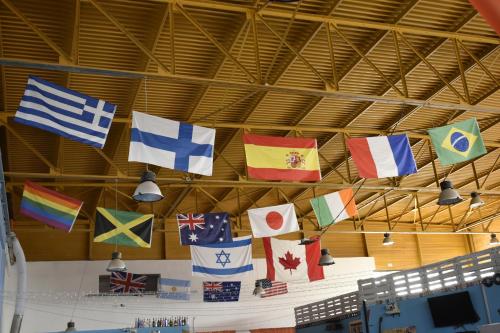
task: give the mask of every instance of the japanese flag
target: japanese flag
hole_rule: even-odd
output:
[[[296,216],[293,204],[286,204],[282,205],[247,210],[254,238],[267,237],[279,235],[297,231],[299,231],[299,227]]]
[[[319,265],[320,255],[320,242],[319,240],[307,245],[299,245],[299,241],[280,240],[273,238],[263,238],[263,243],[266,256],[267,270],[267,279],[274,281],[314,281],[324,279],[323,267]]]

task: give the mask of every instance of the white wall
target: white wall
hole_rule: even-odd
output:
[[[232,329],[244,331],[249,329],[269,327],[289,327],[295,325],[293,307],[298,306],[355,290],[357,279],[372,277],[375,267],[373,258],[335,258],[336,264],[325,268],[325,280],[309,283],[289,283],[289,294],[263,299],[252,296],[255,278],[265,278],[266,272],[265,259],[254,259],[254,271],[242,280],[242,288],[239,302],[231,303],[204,303],[202,289],[202,279],[191,276],[191,261],[127,261],[128,271],[134,273],[159,273],[164,277],[192,279],[191,298],[190,302],[158,299],[153,296],[135,297],[129,296],[83,297],[77,302],[80,283],[82,281],[81,295],[98,292],[98,275],[106,274],[105,268],[108,263],[104,261],[46,262],[28,262],[28,301],[21,332],[26,333],[43,332],[63,330],[71,316],[76,303],[73,319],[78,329],[100,329],[126,327],[131,325],[135,317],[153,317],[183,315],[194,317],[196,331]],[[7,267],[4,303],[4,319],[2,323],[2,332],[9,332],[15,298],[15,267]]]

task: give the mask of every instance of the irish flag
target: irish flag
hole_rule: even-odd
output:
[[[243,139],[247,163],[248,175],[253,178],[269,180],[310,181],[320,181],[321,177],[317,145],[316,139],[306,138],[296,138],[267,136],[248,134],[244,134]]]
[[[29,181],[25,181],[23,195],[20,207],[20,211],[23,215],[27,216],[51,226],[70,232],[77,217],[83,202],[61,194],[55,191],[46,188]]]
[[[319,224],[322,227],[342,221],[357,214],[357,208],[354,199],[352,189],[349,188],[319,197],[311,199],[311,203]]]

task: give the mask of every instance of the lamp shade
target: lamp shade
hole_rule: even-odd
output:
[[[253,292],[253,295],[258,296],[260,296],[264,291],[263,286],[262,288],[262,284],[260,281],[259,284],[255,288]]]
[[[496,233],[495,235],[494,233],[490,235],[490,240],[489,245],[493,246],[495,245],[499,245],[500,243],[497,237],[496,238]]]
[[[473,192],[472,191],[471,196],[470,208],[473,209],[481,206],[484,205],[484,201],[481,200],[480,196],[477,192]]]
[[[299,244],[300,245],[308,245],[313,243],[317,240],[315,239],[302,238]]]
[[[389,246],[394,244],[394,242],[391,237],[389,233],[384,233],[383,245],[385,246]]]
[[[164,198],[163,194],[162,194],[160,189],[156,183],[156,176],[154,172],[150,171],[145,171],[142,176],[140,183],[137,187],[133,195],[133,199],[140,202],[153,202],[158,201]]]
[[[123,272],[127,270],[126,264],[125,263],[121,258],[122,256],[120,252],[113,252],[111,261],[110,261],[106,270],[109,272]]]
[[[76,331],[75,324],[73,321],[69,321],[67,324],[67,328],[66,328],[65,332],[74,332]]]
[[[460,202],[464,200],[463,199],[459,194],[453,187],[453,186],[451,182],[446,180],[440,183],[441,192],[437,203],[439,205],[452,205]]]
[[[322,266],[326,266],[335,264],[333,257],[329,254],[329,250],[327,249],[321,249],[321,256],[319,261],[319,265]]]

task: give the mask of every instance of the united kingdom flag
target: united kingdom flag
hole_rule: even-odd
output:
[[[204,215],[205,214],[179,214],[178,213],[177,218],[180,230],[188,226],[189,230],[193,231],[197,228],[204,229],[205,222]]]
[[[115,293],[142,293],[145,291],[147,275],[142,275],[130,273],[122,272],[112,272],[110,279],[110,292]]]

